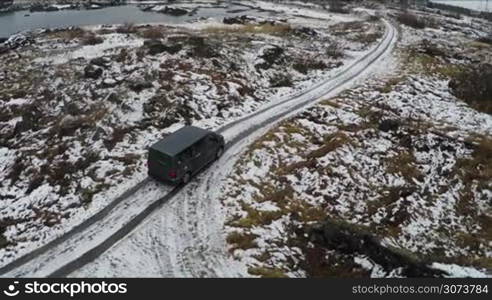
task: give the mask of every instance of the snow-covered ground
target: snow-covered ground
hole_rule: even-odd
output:
[[[167,204],[149,217],[146,222],[137,227],[132,233],[101,256],[97,260],[74,272],[69,276],[86,276],[93,273],[103,277],[112,276],[216,277],[228,277],[247,276],[247,270],[244,265],[235,261],[226,253],[225,236],[223,231],[224,217],[222,204],[219,200],[225,176],[233,171],[234,164],[247,146],[273,125],[272,117],[280,117],[285,113],[293,113],[302,106],[318,100],[320,96],[328,93],[333,95],[363,79],[367,72],[377,69],[374,59],[388,54],[396,39],[393,28],[389,27],[385,42],[372,54],[357,62],[311,92],[294,97],[287,101],[279,99],[281,104],[265,110],[251,119],[227,128],[222,133],[232,145],[218,162],[188,185]],[[255,125],[262,125],[258,129]]]
[[[303,277],[314,273],[304,265],[310,258],[310,248],[303,248],[301,232],[308,233],[309,226],[329,217],[366,227],[381,237],[384,245],[402,249],[422,258],[428,257],[438,261],[457,261],[472,265],[491,256],[488,222],[490,215],[490,189],[471,189],[477,195],[469,201],[464,195],[469,188],[455,172],[457,162],[467,159],[472,152],[462,141],[472,133],[483,133],[489,136],[492,132],[491,117],[464,107],[446,92],[446,88],[438,81],[410,78],[407,82],[396,87],[395,91],[382,95],[373,91],[376,82],[335,99],[327,101],[283,123],[253,144],[235,167],[235,171],[228,180],[221,198],[227,210],[226,229],[229,233],[230,248],[236,258],[249,267],[250,274],[268,276],[274,274]],[[395,132],[386,132],[378,129],[384,119],[401,121],[400,129]],[[367,271],[374,276],[402,276],[393,270],[374,271],[381,268],[373,263]],[[337,257],[328,255],[327,262],[335,277]],[[451,276],[463,276],[458,266],[447,269]],[[415,110],[428,110],[430,115],[421,117]],[[488,270],[478,271],[469,274],[486,276]],[[461,128],[448,132],[444,131],[447,125]],[[411,95],[416,87],[420,90],[418,96]],[[473,117],[460,118],[460,115],[472,113]],[[355,260],[363,269],[368,266]],[[420,122],[432,128],[421,127]]]
[[[224,25],[212,20],[175,27],[157,25],[140,27],[102,27],[47,32],[35,37],[35,44],[4,55],[0,87],[2,91],[2,182],[0,193],[3,199],[0,209],[5,239],[0,255],[4,264],[52,240],[103,208],[114,199],[146,177],[145,148],[164,135],[187,123],[208,128],[215,128],[282,98],[310,87],[336,73],[349,63],[363,56],[382,37],[383,24],[353,16],[336,16],[326,13],[324,22],[311,18],[312,10],[307,9],[294,15],[284,14],[288,22],[277,22],[273,25]],[[150,54],[152,45],[144,44],[147,36],[156,36],[176,48],[160,50],[154,55]],[[328,29],[345,22],[352,31],[342,36],[332,35]]]
[[[313,226],[329,218],[374,235],[385,248],[396,249],[412,259],[416,258],[432,268],[448,272],[443,276],[462,277],[490,277],[490,259],[492,254],[490,230],[492,189],[486,152],[492,140],[492,116],[473,109],[452,95],[448,86],[450,69],[460,67],[462,61],[448,62],[438,67],[426,62],[427,56],[411,49],[419,48],[424,39],[431,39],[445,48],[465,53],[464,61],[477,54],[475,49],[460,50],[474,40],[460,33],[430,29],[424,31],[403,27],[399,46],[393,61],[386,62],[387,69],[353,90],[349,90],[285,121],[256,141],[239,160],[221,192],[221,200],[226,210],[226,228],[230,250],[233,256],[247,266],[249,275],[272,277],[339,276],[408,276],[403,265],[398,268],[378,265],[375,253],[345,253],[327,249],[312,243],[309,237]],[[474,172],[475,163],[481,163],[486,177],[469,182],[468,172]]]
[[[409,276],[405,265],[388,264],[370,252],[338,253],[314,242],[311,231],[328,216],[351,229],[355,237],[362,231],[380,241],[378,246],[411,263],[422,260],[419,270],[445,271],[447,276],[488,276],[491,255],[490,226],[490,181],[475,164],[488,164],[476,149],[487,149],[492,129],[492,117],[472,108],[452,95],[448,87],[449,77],[469,62],[490,60],[490,46],[474,41],[483,34],[474,21],[442,18],[435,27],[417,30],[402,26],[396,54],[389,56],[394,41],[394,27],[366,14],[372,10],[359,9],[356,14],[335,15],[315,6],[297,7],[258,2],[262,8],[278,12],[272,26],[259,20],[242,25],[225,25],[213,19],[177,26],[112,26],[50,32],[37,36],[35,44],[5,55],[4,68],[0,73],[1,109],[6,112],[0,118],[0,169],[2,173],[0,215],[4,231],[0,256],[3,265],[59,236],[96,214],[127,190],[144,181],[144,185],[113,208],[106,217],[29,262],[7,274],[15,276],[46,276],[105,240],[134,217],[172,189],[146,180],[145,150],[148,145],[185,124],[220,130],[231,146],[218,163],[200,175],[129,234],[93,262],[69,275],[74,276],[178,276],[185,277],[274,276]],[[428,45],[428,40],[445,45],[445,55]],[[304,105],[323,99],[319,104],[304,110]],[[289,118],[279,124],[277,118]],[[148,39],[161,39],[162,44]]]
[[[452,95],[448,86],[449,74],[468,60],[483,57],[483,50],[461,48],[477,38],[466,34],[467,28],[463,26],[454,30],[401,28],[401,36],[396,53],[380,61],[367,72],[371,78],[335,97],[336,93],[327,93],[325,101],[298,114],[294,114],[271,130],[264,128],[234,145],[217,166],[200,176],[181,193],[128,236],[92,263],[75,272],[70,276],[178,276],[182,277],[249,276],[279,277],[332,276],[366,276],[377,277],[422,276],[429,273],[414,273],[407,261],[419,265],[420,272],[445,272],[440,276],[463,277],[490,277],[490,200],[492,196],[489,178],[469,182],[467,175],[476,160],[484,164],[480,145],[488,145],[492,131],[492,116],[477,111]],[[372,252],[342,253],[315,245],[309,240],[311,228],[328,217],[333,219],[368,233],[379,241],[382,248],[406,259],[399,264],[389,264]],[[422,47],[423,40],[432,38],[446,49],[465,55],[451,64],[424,56]],[[224,134],[230,139],[238,133],[233,130],[230,138],[227,130]]]

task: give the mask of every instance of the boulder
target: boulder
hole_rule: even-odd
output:
[[[101,86],[104,88],[108,88],[117,86],[119,83],[114,78],[108,77],[110,78],[104,78],[102,81]]]
[[[164,52],[166,52],[170,54],[174,54],[178,52],[182,49],[182,45],[180,44],[165,45],[159,40],[148,40],[144,42],[144,46],[148,49],[148,53],[151,55],[155,55]]]
[[[111,93],[107,98],[108,101],[115,104],[120,104],[122,103],[122,99],[115,93]]]
[[[180,44],[173,44],[168,46],[164,45],[164,51],[170,54],[175,54],[182,50],[182,45]]]
[[[384,119],[386,120],[382,120],[379,125],[379,130],[386,132],[393,131],[397,131],[401,124],[400,123],[398,120],[388,119]]]
[[[284,49],[278,46],[271,46],[269,47],[264,49],[259,57],[264,60],[263,61],[263,62],[256,65],[255,67],[258,69],[269,69],[274,64],[283,61],[283,57]]]
[[[144,42],[144,46],[146,46],[150,55],[155,55],[164,52],[166,48],[164,44],[162,42],[154,40],[149,40],[151,41],[146,41]]]
[[[312,37],[314,37],[318,35],[317,31],[309,27],[301,27],[294,29],[294,31],[297,34],[302,35],[306,35]]]
[[[251,17],[246,15],[242,15],[240,16],[230,17],[226,17],[223,19],[223,23],[231,25],[232,24],[246,24],[251,23],[256,21],[257,20],[253,17]]]
[[[70,115],[66,115],[60,122],[59,124],[58,131],[58,135],[63,136],[70,136],[74,134],[76,130],[83,127],[84,122],[82,117],[78,117]]]
[[[441,277],[447,274],[445,272],[430,268],[427,263],[420,261],[415,258],[391,248],[385,246],[367,229],[343,222],[328,219],[310,229],[309,236],[311,241],[320,246],[348,255],[363,255],[382,267],[386,272],[390,272],[396,269],[401,269],[402,275],[410,277]]]
[[[482,37],[478,38],[478,41],[484,43],[491,45],[492,45],[492,33],[489,33],[491,34],[484,36],[480,36]]]
[[[99,67],[89,64],[84,69],[84,76],[87,78],[96,79],[100,78],[103,73],[103,69]]]
[[[104,68],[108,68],[109,67],[111,63],[111,59],[110,59],[106,57],[97,57],[99,58],[95,58],[90,61],[90,64],[100,67]]]
[[[138,6],[140,10],[145,12],[150,11],[156,6],[154,5],[149,5],[142,4],[138,5]]]
[[[139,93],[145,89],[151,88],[153,86],[151,82],[146,81],[143,79],[135,79],[137,80],[132,80],[128,82],[128,87],[133,91]]]
[[[426,39],[424,39],[421,44],[421,52],[433,57],[445,57],[447,56],[444,49],[443,49],[436,44]]]
[[[54,6],[49,6],[47,7],[46,7],[45,11],[50,12],[55,11],[59,11],[59,8],[58,8]]]
[[[4,0],[0,1],[0,11],[5,12],[5,11],[9,11],[11,6],[12,6],[13,2],[13,0]]]
[[[92,137],[92,140],[95,141],[101,140],[103,137],[107,135],[107,134],[103,127],[97,126]]]
[[[174,16],[181,16],[186,15],[190,13],[191,12],[183,8],[176,7],[172,7],[166,6],[164,9],[159,11],[159,12]]]
[[[31,5],[29,9],[31,13],[32,12],[39,12],[44,11],[45,7],[45,6],[39,3],[35,3]]]
[[[39,3],[35,3],[30,6],[30,12],[51,12],[60,10],[57,7],[49,5],[44,5]]]
[[[17,34],[10,36],[10,37],[2,43],[4,44],[0,46],[10,50],[19,48],[34,43],[34,41],[32,37],[27,36],[23,34]]]
[[[217,51],[219,45],[215,45],[207,44],[203,38],[204,37],[198,37],[194,36],[196,37],[191,37],[188,39],[189,43],[193,46],[191,49],[188,53],[189,57],[193,57],[212,58],[217,57],[221,54]]]

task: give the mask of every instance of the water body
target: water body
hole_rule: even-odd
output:
[[[231,16],[247,14],[259,16],[261,15],[266,16],[271,15],[271,13],[248,8],[244,6],[236,5],[231,5],[227,8],[221,7],[209,7],[199,8],[196,14],[192,16],[181,16],[177,17],[155,12],[144,12],[134,5],[122,5],[93,10],[64,10],[52,12],[30,12],[26,10],[12,12],[0,14],[0,37],[6,37],[19,32],[44,28],[59,28],[71,26],[97,25],[104,24],[117,24],[132,23],[136,24],[147,23],[167,23],[176,24],[183,23],[200,18],[221,18],[225,16]],[[239,12],[228,13],[228,11],[237,11]]]
[[[455,6],[462,7],[478,11],[491,12],[492,12],[492,0],[432,0],[431,2],[439,3],[449,5]]]

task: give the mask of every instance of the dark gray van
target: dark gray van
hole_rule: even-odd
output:
[[[148,155],[148,175],[156,179],[176,184],[183,183],[187,183],[191,178],[194,175],[204,167],[221,156],[224,150],[225,143],[223,136],[208,130],[192,126],[185,126],[154,144],[150,147]]]

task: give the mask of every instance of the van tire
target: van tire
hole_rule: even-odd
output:
[[[191,177],[191,174],[188,172],[186,172],[183,177],[182,180],[182,184],[186,184],[190,181]]]
[[[217,151],[216,156],[216,160],[218,160],[222,155],[224,151],[224,147],[220,147]]]

